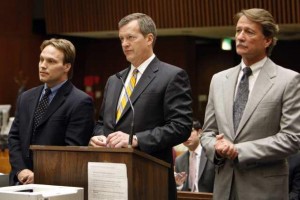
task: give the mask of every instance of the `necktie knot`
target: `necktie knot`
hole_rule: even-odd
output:
[[[134,69],[132,75],[131,81],[134,81],[132,83],[132,87],[135,87],[137,79],[138,69]]]
[[[192,152],[192,156],[194,159],[197,155],[197,153],[196,152]]]
[[[51,94],[51,89],[50,88],[46,88],[45,91],[44,96],[47,97]]]
[[[139,69],[134,69],[133,71],[133,75],[135,75],[136,76],[139,71],[137,70]]]
[[[243,70],[244,75],[248,77],[252,74],[252,71],[250,67],[245,67]]]

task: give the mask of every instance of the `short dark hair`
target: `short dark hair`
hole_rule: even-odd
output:
[[[197,120],[194,119],[193,122],[193,128],[198,131],[198,130],[202,129],[202,127],[201,123]]]

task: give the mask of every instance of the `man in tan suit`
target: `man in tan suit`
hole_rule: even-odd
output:
[[[290,155],[298,151],[300,142],[300,74],[277,65],[268,57],[276,43],[276,35],[279,30],[271,14],[265,9],[254,9],[242,10],[236,17],[236,52],[243,58],[239,65],[214,75],[211,82],[208,102],[206,112],[201,143],[209,159],[213,161],[216,165],[214,192],[214,199],[221,200],[236,199],[243,200],[281,200],[288,199],[288,166],[286,158]]]

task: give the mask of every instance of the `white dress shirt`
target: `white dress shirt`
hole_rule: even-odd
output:
[[[263,66],[267,60],[268,58],[266,57],[256,63],[252,64],[254,65],[248,66],[251,68],[252,72],[248,79],[249,81],[249,97],[251,93],[258,76]],[[243,75],[243,70],[246,66],[242,59],[241,64],[241,69],[238,77],[238,81],[236,85],[235,93],[235,97],[236,97],[237,89],[240,81]]]

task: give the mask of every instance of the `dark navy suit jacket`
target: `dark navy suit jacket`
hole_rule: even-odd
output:
[[[62,85],[62,86],[52,100],[44,116],[36,129],[35,140],[34,144],[41,145],[48,145],[63,146],[67,145],[80,146],[87,145],[92,134],[94,124],[93,115],[94,112],[92,99],[85,93],[78,89],[69,81],[68,81]],[[19,96],[15,118],[10,131],[8,140],[9,146],[9,155],[12,168],[10,175],[10,182],[11,186],[17,182],[16,173],[23,169],[33,169],[32,157],[29,148],[32,143],[32,134],[34,113],[37,106],[44,86],[42,85],[24,92]]]

